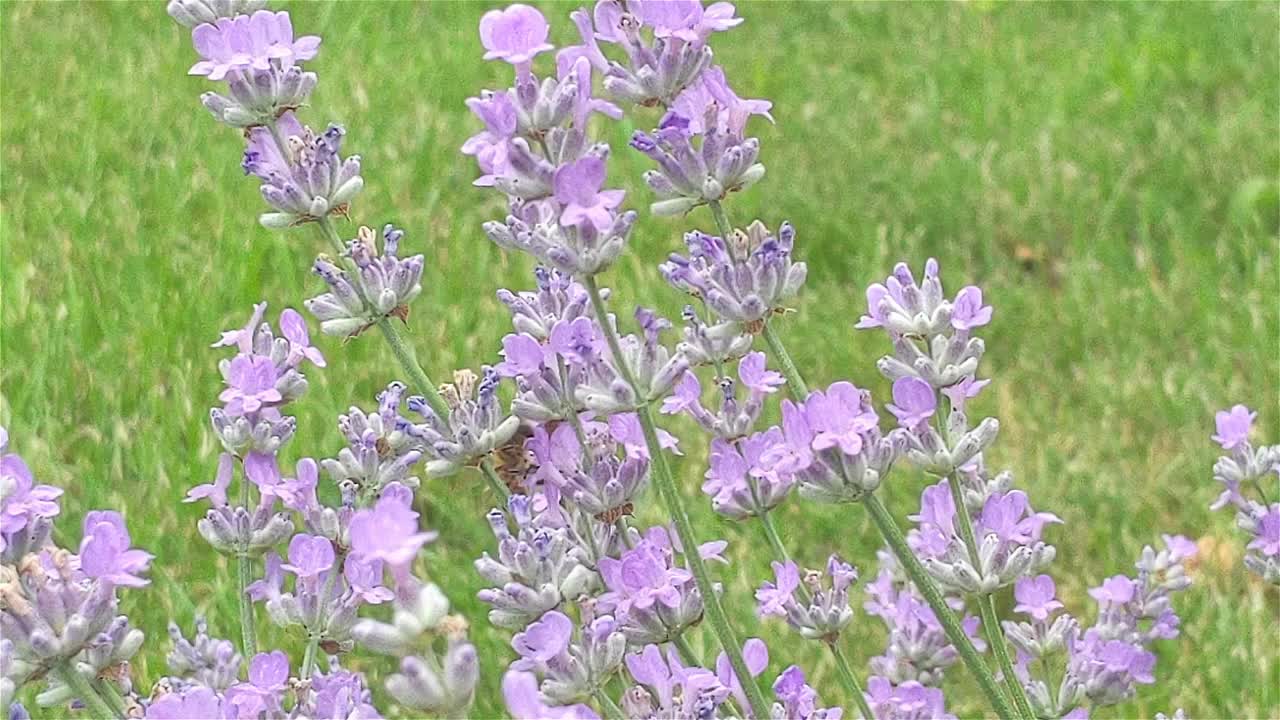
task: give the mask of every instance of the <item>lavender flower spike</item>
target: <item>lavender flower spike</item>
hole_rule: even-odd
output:
[[[1241,404],[1216,413],[1216,432],[1211,438],[1222,446],[1224,453],[1213,467],[1214,479],[1224,487],[1218,498],[1210,507],[1215,510],[1230,505],[1236,509],[1236,525],[1250,536],[1244,559],[1245,566],[1271,584],[1280,586],[1280,502],[1276,501],[1277,480],[1280,476],[1280,445],[1254,447],[1248,439],[1257,414]]]
[[[345,212],[348,204],[363,188],[359,156],[351,156],[344,159],[339,155],[345,131],[339,126],[331,125],[322,133],[318,134],[299,123],[292,112],[284,112],[277,121],[278,135],[284,139],[286,147],[278,147],[274,135],[265,128],[258,127],[250,130],[250,140],[242,163],[245,173],[254,175],[262,180],[261,192],[265,200],[275,210],[260,215],[259,221],[266,228],[283,229],[324,218],[331,214]]]
[[[856,570],[833,553],[828,560],[825,573],[811,570],[805,571],[803,580],[794,562],[781,563],[773,561],[776,582],[765,582],[756,593],[760,614],[782,617],[805,638],[835,642],[841,631],[853,620],[853,612],[849,605],[849,589],[858,577]],[[811,598],[807,604],[801,604],[795,594],[802,582]]]
[[[685,242],[689,249],[689,257],[674,254],[659,268],[669,284],[694,296],[703,298],[718,320],[746,323],[749,328],[758,329],[758,323],[785,309],[787,303],[798,293],[807,275],[807,265],[791,261],[796,236],[793,227],[785,221],[774,235],[758,220],[742,231],[735,231],[730,238],[720,238],[695,231],[685,234]]]
[[[425,258],[420,254],[404,258],[399,257],[399,245],[404,232],[387,223],[382,230],[382,254],[377,253],[373,230],[365,225],[359,228],[356,238],[348,243],[345,255],[352,260],[356,268],[354,274],[340,267],[325,256],[318,257],[312,271],[324,280],[330,291],[305,301],[305,306],[321,323],[321,330],[326,334],[344,337],[357,335],[383,318],[391,316],[407,319],[409,312],[409,303],[420,294]]]

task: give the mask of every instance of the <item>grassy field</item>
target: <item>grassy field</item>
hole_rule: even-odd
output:
[[[1183,706],[1192,718],[1280,718],[1279,599],[1240,569],[1241,540],[1228,513],[1210,513],[1213,411],[1239,401],[1257,408],[1264,439],[1280,441],[1280,272],[1276,240],[1280,227],[1280,5],[1252,4],[974,4],[743,4],[746,25],[716,39],[717,54],[741,95],[773,99],[777,126],[756,125],[769,175],[727,207],[735,220],[793,221],[810,271],[809,288],[781,329],[812,385],[848,378],[886,396],[872,362],[888,348],[881,335],[853,332],[866,287],[903,258],[916,267],[936,255],[950,287],[979,283],[996,309],[983,365],[995,381],[974,408],[1003,422],[990,464],[1012,469],[1034,503],[1067,521],[1048,534],[1059,549],[1056,574],[1069,609],[1091,609],[1086,587],[1131,568],[1138,551],[1166,531],[1190,535],[1206,548],[1193,589],[1180,598],[1184,634],[1159,646],[1158,684],[1105,717],[1146,717]],[[263,298],[277,311],[319,290],[307,267],[319,247],[311,233],[277,234],[258,228],[259,193],[239,169],[241,138],[210,120],[196,100],[206,83],[184,75],[195,53],[158,3],[5,3],[0,8],[0,195],[2,338],[0,417],[41,481],[67,488],[58,537],[74,544],[82,511],[107,506],[125,510],[137,544],[157,554],[150,589],[126,593],[125,605],[151,638],[134,671],[144,687],[164,673],[165,621],[205,613],[223,636],[236,636],[232,570],[194,532],[200,508],[179,503],[187,488],[212,477],[217,449],[206,418],[221,383],[209,343]],[[529,260],[504,254],[482,236],[480,222],[502,214],[499,198],[470,187],[474,166],[456,150],[476,126],[462,102],[479,88],[507,82],[507,66],[483,62],[475,28],[486,3],[292,3],[297,31],[324,35],[309,123],[344,122],[350,150],[364,155],[366,185],[354,218],[371,226],[392,220],[408,229],[406,244],[429,258],[425,290],[410,319],[412,337],[432,377],[492,361],[509,324],[493,291],[531,285]],[[481,516],[490,501],[476,476],[428,482],[428,523],[443,533],[423,561],[472,624],[486,673],[474,716],[498,715],[497,681],[510,653],[507,635],[487,626],[470,561],[491,543]],[[311,391],[295,408],[300,428],[287,456],[333,456],[341,445],[334,418],[351,404],[365,405],[399,370],[375,334],[347,344],[321,339],[330,366],[310,373]],[[676,463],[704,534],[728,537],[733,564],[720,572],[741,633],[782,639],[784,629],[755,620],[749,592],[768,572],[757,527],[719,521],[697,491],[706,449],[686,431],[686,456]],[[871,573],[878,540],[863,513],[796,502],[781,510],[787,542],[811,565],[836,549]],[[677,312],[683,299],[661,282],[655,267],[690,224],[712,225],[702,211],[685,221],[642,217],[629,256],[606,280],[620,299]],[[778,641],[772,670],[801,661],[832,700],[841,699],[833,667],[819,648]],[[646,163],[623,145],[629,127],[613,127],[613,177],[642,209],[650,198],[637,177]],[[859,668],[883,646],[879,621],[859,616],[847,645]],[[884,489],[899,517],[913,511],[923,479],[903,470]],[[547,4],[556,40],[572,39],[568,4]],[[958,712],[976,712],[976,692],[953,692]],[[652,501],[640,509],[648,522],[661,517]]]

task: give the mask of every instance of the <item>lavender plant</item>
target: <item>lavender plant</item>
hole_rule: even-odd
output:
[[[290,17],[258,0],[169,0],[168,13],[190,30],[199,61],[189,71],[221,85],[200,98],[215,120],[245,133],[244,171],[260,180],[267,229],[313,229],[326,249],[311,266],[325,290],[303,302],[323,334],[350,340],[376,327],[398,360],[399,371],[369,410],[354,406],[337,420],[343,446],[332,457],[281,463],[297,422],[284,411],[306,393],[306,371],[327,365],[301,314],[286,308],[272,329],[264,303],[212,345],[235,353],[219,362],[225,386],[209,419],[222,451],[211,482],[190,489],[185,501],[209,504],[197,532],[217,551],[237,561],[239,643],[219,638],[198,618],[191,639],[171,623],[168,674],[148,690],[135,686],[128,663],[144,639],[119,610],[116,589],[144,587],[151,554],[131,547],[123,516],[113,511],[87,512],[77,552],[57,546],[51,532],[61,490],[37,483],[16,453],[0,456],[0,658],[0,703],[9,704],[26,684],[43,683],[37,703],[118,718],[373,718],[375,692],[347,658],[361,651],[395,658],[399,669],[383,678],[386,695],[410,715],[466,716],[474,698],[481,666],[467,626],[419,561],[437,534],[423,530],[415,498],[444,475],[474,469],[489,483],[494,507],[485,515],[497,544],[474,561],[491,625],[512,631],[512,659],[499,684],[513,718],[749,718],[839,720],[847,710],[826,703],[798,664],[762,679],[770,662],[796,647],[742,638],[723,607],[736,599],[711,571],[728,564],[726,543],[694,528],[671,466],[682,441],[658,426],[655,415],[687,415],[708,440],[703,490],[714,513],[758,527],[775,560],[755,594],[756,610],[829,651],[854,712],[868,719],[948,718],[947,669],[964,664],[993,712],[1003,718],[1082,718],[1155,682],[1156,644],[1180,633],[1173,597],[1191,584],[1184,565],[1197,551],[1189,539],[1165,535],[1163,549],[1144,548],[1132,576],[1115,575],[1089,591],[1098,609],[1090,627],[1065,611],[1050,573],[1058,554],[1046,537],[1062,520],[1033,506],[1010,472],[990,473],[983,456],[1000,431],[995,417],[972,422],[966,408],[991,380],[978,378],[985,345],[977,333],[994,317],[979,288],[968,285],[949,298],[932,258],[918,281],[904,263],[866,291],[867,311],[856,327],[884,331],[892,349],[876,366],[893,384],[885,405],[846,379],[811,392],[777,329],[808,275],[791,224],[733,226],[724,204],[764,179],[760,142],[746,130],[755,115],[773,121],[769,101],[739,98],[711,49],[711,38],[742,23],[731,3],[690,0],[603,0],[570,14],[580,42],[555,51],[544,15],[522,4],[485,13],[478,28],[485,58],[512,66],[513,87],[481,91],[466,103],[484,127],[460,147],[480,168],[476,185],[500,195],[507,213],[482,228],[493,243],[536,260],[533,289],[497,291],[513,320],[496,362],[434,385],[402,329],[428,269],[423,255],[401,256],[402,230],[361,227],[345,242],[334,218],[349,218],[364,183],[359,156],[341,154],[346,131],[334,123],[317,133],[298,118],[319,78],[301,67],[318,57],[319,37],[294,35]],[[654,216],[686,217],[705,208],[719,235],[691,229],[658,271],[689,299],[676,342],[672,322],[641,306],[621,316],[600,278],[623,254],[640,217],[607,182],[611,148],[592,127],[628,116],[638,130],[629,144],[656,166],[644,174]],[[834,553],[820,570],[805,569],[773,522],[779,505],[799,501],[864,507],[885,542],[861,607],[888,629],[886,647],[860,673],[841,637],[856,620],[857,568]],[[1272,584],[1280,583],[1280,508],[1267,488],[1280,472],[1280,448],[1249,445],[1253,414],[1240,405],[1218,414],[1216,439],[1227,453],[1213,470],[1249,539],[1245,564]],[[877,490],[907,464],[931,479],[905,533]],[[706,622],[720,651],[700,658],[691,639]],[[636,508],[656,493],[664,519],[642,527]],[[288,633],[306,641],[300,660],[281,649]],[[761,425],[784,386],[777,425]],[[997,598],[1008,595],[1016,619],[1000,619]]]

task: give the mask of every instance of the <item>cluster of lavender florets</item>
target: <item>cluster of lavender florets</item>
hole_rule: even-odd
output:
[[[966,407],[991,380],[978,378],[985,345],[976,334],[994,315],[976,286],[947,297],[934,259],[918,281],[904,263],[869,289],[860,328],[883,330],[893,349],[876,366],[893,384],[889,404],[844,379],[810,392],[774,329],[807,278],[792,225],[732,227],[722,203],[764,178],[758,139],[746,136],[753,115],[773,120],[769,101],[741,99],[729,86],[708,41],[742,22],[731,3],[687,0],[603,0],[570,14],[581,42],[554,53],[555,75],[537,76],[534,61],[554,50],[543,14],[520,3],[484,14],[478,29],[486,58],[511,64],[515,82],[466,101],[485,127],[461,146],[482,174],[475,184],[503,193],[507,217],[483,226],[490,240],[536,259],[533,291],[498,291],[513,320],[495,365],[455,372],[450,384],[432,385],[397,326],[423,288],[424,256],[400,257],[403,232],[387,224],[380,247],[368,226],[344,243],[333,224],[364,186],[358,156],[342,157],[343,128],[314,132],[295,117],[318,80],[300,65],[317,57],[319,37],[295,37],[288,13],[268,11],[265,0],[170,0],[168,13],[188,28],[200,59],[189,72],[226,85],[201,99],[217,121],[245,131],[244,171],[260,179],[267,228],[314,227],[331,248],[312,267],[328,289],[305,303],[323,333],[349,339],[378,326],[408,377],[388,384],[371,411],[352,406],[337,422],[344,444],[333,457],[281,463],[297,422],[283,412],[308,389],[303,367],[327,365],[300,313],[286,308],[273,330],[261,302],[243,327],[224,332],[214,347],[235,351],[219,364],[225,386],[209,416],[222,451],[212,482],[191,488],[185,501],[209,503],[199,535],[239,565],[240,643],[218,638],[199,617],[190,640],[171,622],[168,673],[148,691],[134,686],[128,665],[144,638],[119,611],[116,589],[143,587],[152,555],[133,548],[120,513],[89,511],[76,552],[57,546],[50,532],[62,491],[37,483],[0,428],[0,703],[8,705],[25,684],[44,681],[38,703],[120,718],[380,718],[364,675],[342,667],[360,649],[398,660],[385,692],[408,713],[465,717],[479,683],[480,659],[443,589],[423,577],[420,558],[437,533],[422,530],[418,501],[433,479],[474,468],[489,481],[496,505],[486,516],[497,545],[475,561],[490,624],[512,631],[513,657],[500,682],[506,710],[517,719],[568,718],[840,720],[847,709],[826,704],[794,663],[760,689],[772,653],[760,638],[739,639],[708,564],[727,565],[724,540],[701,540],[691,525],[669,466],[681,443],[654,423],[654,413],[689,416],[708,437],[704,492],[715,513],[758,525],[777,560],[755,594],[758,613],[829,649],[856,713],[879,720],[950,718],[944,686],[951,667],[966,666],[1000,717],[1076,719],[1131,698],[1155,678],[1156,642],[1180,635],[1174,595],[1187,589],[1194,542],[1166,534],[1163,549],[1144,548],[1133,576],[1115,575],[1089,591],[1098,611],[1090,627],[1065,611],[1049,572],[1058,554],[1045,534],[1062,520],[1033,506],[1010,472],[988,472],[984,455],[999,433],[994,417],[971,423]],[[657,165],[645,174],[653,215],[684,215],[706,207],[719,234],[692,230],[659,269],[669,284],[690,296],[680,340],[669,346],[670,322],[641,306],[630,315],[637,329],[628,335],[597,280],[623,253],[639,214],[623,207],[624,191],[605,188],[610,146],[591,137],[592,118],[618,120],[631,112],[654,131],[636,131],[629,145]],[[856,621],[857,568],[834,553],[815,571],[793,559],[772,515],[792,499],[866,508],[886,542],[861,607],[888,629],[884,651],[868,658],[865,683],[846,658],[841,635]],[[1280,447],[1253,447],[1247,439],[1256,414],[1238,405],[1217,415],[1219,508],[1232,504],[1249,539],[1244,565],[1280,585]],[[876,494],[894,468],[908,465],[932,477],[904,534]],[[259,616],[307,641],[300,663],[272,645]],[[672,521],[641,527],[636,511],[656,494]],[[696,655],[688,638],[709,626],[721,651],[713,660]],[[994,596],[1011,591],[1017,620],[999,620]],[[776,426],[761,427],[771,401],[785,389]],[[515,386],[508,411],[499,389],[506,378]],[[761,335],[770,352],[752,351]]]

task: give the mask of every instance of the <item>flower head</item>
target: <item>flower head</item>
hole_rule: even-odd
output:
[[[1217,412],[1215,417],[1216,425],[1216,432],[1211,439],[1217,442],[1226,450],[1232,450],[1247,442],[1252,425],[1257,416],[1257,412],[1252,412],[1245,405],[1237,404],[1230,409]]]
[[[549,26],[543,15],[535,8],[522,4],[513,4],[502,10],[491,10],[483,15],[480,22],[479,31],[482,44],[486,50],[484,60],[500,59],[518,67],[527,66],[537,54],[551,50],[555,47],[547,42]]]
[[[1047,620],[1052,613],[1062,608],[1063,604],[1055,598],[1056,590],[1054,581],[1050,576],[1042,574],[1033,578],[1027,577],[1019,579],[1015,584],[1014,593],[1017,603],[1014,608],[1014,612],[1020,612],[1042,622]]]
[[[198,24],[192,31],[192,43],[203,59],[191,67],[189,74],[206,76],[211,80],[221,80],[234,71],[251,69],[266,70],[274,66],[284,69],[315,57],[320,41],[319,36],[306,36],[294,39],[289,13],[259,10],[250,15],[241,15],[234,18],[218,18],[215,23]]]
[[[145,551],[130,548],[130,538],[121,515],[114,511],[89,511],[84,518],[84,533],[79,552],[81,569],[87,576],[120,586],[137,587],[147,585],[150,581],[137,575],[147,569],[153,556]]]

